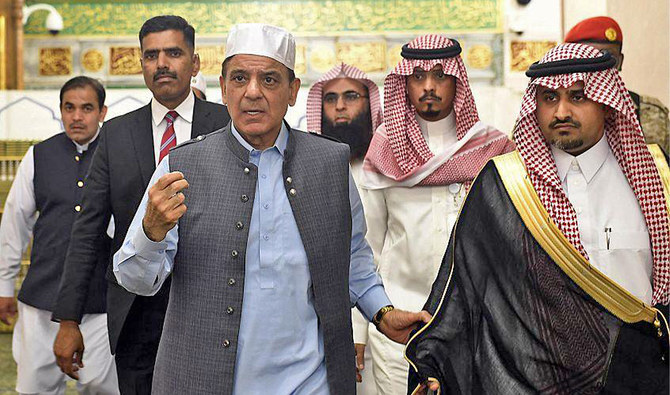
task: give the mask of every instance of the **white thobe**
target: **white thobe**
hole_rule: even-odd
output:
[[[384,283],[386,291],[396,308],[412,311],[420,311],[426,301],[446,250],[451,231],[455,223],[466,192],[464,184],[456,183],[451,185],[437,186],[394,187],[373,190],[363,189],[361,195],[363,201],[368,229],[367,240],[373,250],[376,265]],[[368,343],[373,359],[375,380],[379,394],[406,394],[408,365],[403,356],[403,346],[389,340],[370,325],[365,324],[369,338],[363,338],[365,330],[361,331],[359,322],[354,321],[355,343]],[[439,122],[429,122],[417,117],[422,132],[432,153],[442,152],[457,141],[455,117],[453,113]]]
[[[605,136],[598,143],[582,154],[574,156],[552,147],[552,151],[563,187],[576,212],[580,238],[593,266],[645,303],[650,304],[652,299],[652,284],[651,280],[653,264],[650,240],[645,220],[636,197],[625,176],[615,158]]]

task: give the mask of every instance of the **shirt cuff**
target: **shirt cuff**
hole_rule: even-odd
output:
[[[368,290],[368,291],[357,300],[357,305],[367,320],[371,322],[375,314],[383,307],[392,304],[385,292],[383,285],[376,285]]]
[[[0,280],[0,297],[12,297],[12,299],[15,295],[15,291],[16,279],[6,280],[2,279],[4,280]]]
[[[162,241],[156,242],[149,239],[144,230],[142,225],[140,225],[140,231],[137,231],[133,240],[133,244],[137,255],[152,262],[157,261],[161,261],[168,245],[164,238]]]

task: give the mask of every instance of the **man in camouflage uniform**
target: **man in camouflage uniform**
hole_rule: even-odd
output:
[[[624,56],[622,52],[623,34],[617,22],[612,18],[601,16],[586,19],[575,25],[565,36],[565,43],[586,43],[600,49],[608,50],[617,60],[617,68],[621,72]],[[638,94],[629,90],[634,103],[635,110],[643,130],[646,142],[659,144],[666,153],[670,152],[670,122],[668,118],[669,110],[657,98]]]

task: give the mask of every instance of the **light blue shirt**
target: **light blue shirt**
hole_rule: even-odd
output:
[[[318,394],[328,394],[322,329],[314,309],[310,275],[306,253],[283,185],[282,166],[289,132],[283,125],[274,146],[260,152],[249,145],[232,126],[231,131],[235,137],[250,153],[249,161],[258,167],[258,176],[246,252],[244,291],[234,383],[235,393]],[[114,273],[120,285],[137,294],[152,295],[157,292],[172,269],[178,243],[178,225],[170,230],[162,242],[151,242],[144,233],[141,224],[147,205],[146,192],[120,250],[115,254],[113,262]],[[374,266],[372,252],[365,239],[366,227],[361,201],[350,172],[349,177],[349,192],[352,220],[352,231],[349,287],[351,304],[357,306],[369,320],[381,307],[390,304]],[[150,186],[169,171],[169,155],[159,165],[151,179]]]

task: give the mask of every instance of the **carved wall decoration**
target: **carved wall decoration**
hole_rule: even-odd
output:
[[[317,46],[312,48],[310,52],[310,66],[315,70],[320,73],[324,73],[331,69],[336,63],[336,59],[335,52],[331,48],[324,46]]]
[[[81,60],[81,64],[84,70],[90,72],[98,72],[102,70],[104,65],[104,56],[102,52],[96,49],[90,49],[83,53]]]
[[[511,71],[516,72],[525,72],[531,64],[541,59],[546,53],[550,49],[558,44],[554,41],[511,41]]]
[[[453,31],[466,32],[473,31],[502,32],[503,26],[502,0],[393,0],[350,0],[326,1],[322,0],[216,1],[209,0],[187,1],[156,0],[143,2],[101,0],[75,1],[54,1],[48,1],[56,8],[66,22],[61,35],[114,36],[126,35],[135,36],[143,22],[151,16],[165,14],[165,9],[176,15],[180,15],[193,24],[199,34],[225,34],[233,24],[247,22],[262,22],[282,26],[298,35],[316,33],[336,36],[341,32],[362,32],[366,33],[426,31]],[[30,18],[25,30],[26,35],[47,34],[43,24],[47,14],[43,13]]]
[[[483,44],[475,44],[467,49],[465,58],[468,66],[474,69],[486,69],[490,67],[493,59],[493,51],[490,46]]]
[[[338,42],[336,45],[336,57],[338,62],[343,62],[357,67],[365,72],[384,72],[386,69],[386,41],[380,41],[378,42]]]
[[[225,58],[225,46],[201,46],[195,49],[200,57],[200,71],[205,75],[217,76],[221,74],[221,65]]]
[[[265,22],[280,25],[292,32],[296,38],[296,72],[306,87],[339,62],[350,63],[367,72],[372,80],[379,82],[399,63],[401,45],[426,32],[439,32],[458,39],[465,50],[462,56],[474,73],[472,79],[490,84],[500,84],[503,79],[502,32],[503,0],[228,0],[224,2],[217,0],[153,0],[144,2],[101,0],[42,0],[56,7],[66,22],[63,30],[56,36],[46,35],[43,29],[46,12],[33,14],[25,27],[24,54],[24,81],[27,88],[59,88],[68,76],[57,77],[40,74],[40,47],[71,47],[71,56],[76,60],[69,74],[92,73],[109,87],[143,87],[137,32],[145,20],[169,8],[171,13],[184,16],[196,29],[196,51],[200,54],[201,70],[210,84],[214,84],[224,58],[227,31],[233,24],[243,22]],[[469,47],[478,45],[489,46],[489,52],[483,47]]]
[[[62,47],[60,48],[40,48],[39,53],[39,75],[44,76],[66,76],[72,74],[73,67],[72,62],[72,52],[70,47]]]
[[[140,63],[141,55],[141,51],[139,47],[110,47],[110,75],[136,75],[142,73],[141,62]]]

